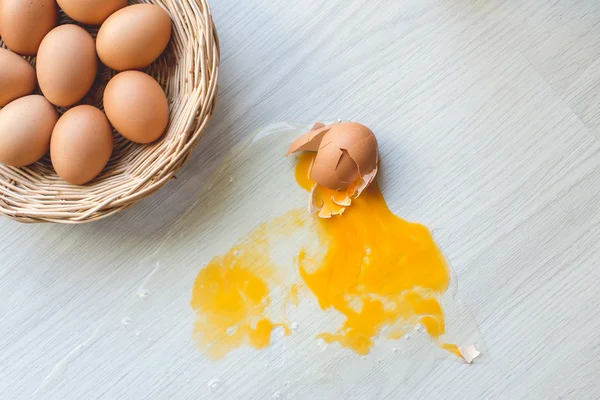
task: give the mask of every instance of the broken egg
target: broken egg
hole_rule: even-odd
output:
[[[323,218],[329,218],[334,215],[340,215],[351,205],[352,199],[357,197],[373,182],[378,171],[378,163],[379,159],[378,144],[374,134],[369,128],[361,124],[353,122],[346,122],[329,125],[316,124],[311,131],[301,136],[292,143],[287,151],[287,155],[302,151],[318,152],[310,168],[310,178],[316,183],[312,189],[311,212],[316,213]]]
[[[335,357],[339,347],[365,357],[376,349],[376,357],[386,351],[381,342],[393,340],[393,352],[402,349],[402,357],[416,355],[420,366],[423,360],[418,354],[427,341],[469,364],[481,354],[476,346],[457,341],[455,336],[474,338],[473,332],[463,332],[465,314],[459,324],[446,322],[461,313],[462,308],[453,295],[455,289],[450,268],[430,229],[420,223],[408,221],[394,214],[375,180],[358,197],[346,198],[363,179],[358,179],[345,190],[335,190],[314,183],[312,170],[318,151],[331,128],[318,123],[310,132],[295,140],[288,153],[305,151],[294,159],[296,181],[305,192],[291,193],[287,199],[304,198],[311,191],[323,201],[320,213],[311,215],[304,209],[292,209],[255,226],[253,221],[248,226],[249,231],[230,248],[202,265],[194,283],[190,304],[196,315],[194,326],[194,342],[207,358],[214,360],[238,356],[231,353],[245,347],[260,350],[270,346],[277,352],[283,346],[307,343],[306,335],[312,336],[322,350],[330,346]],[[257,134],[250,144],[239,145],[240,152],[217,173],[215,183],[235,178],[229,191],[247,190],[247,177],[254,177],[262,162],[270,162],[279,149],[274,139],[267,141],[265,132],[280,134],[282,124],[277,125]],[[262,190],[249,189],[246,204],[265,206],[269,214],[274,214],[272,204],[280,204],[280,199],[271,199],[268,188],[283,189],[282,182],[272,175],[260,185]],[[328,206],[335,213],[352,203],[346,212],[333,218],[321,218]],[[273,173],[289,179],[290,171],[277,167]],[[221,221],[225,227],[240,220],[231,214],[231,220]],[[199,207],[194,213],[205,215],[205,207]],[[296,329],[308,321],[309,329]],[[358,158],[356,172],[363,160]]]

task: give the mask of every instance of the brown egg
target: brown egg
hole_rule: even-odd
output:
[[[80,105],[69,110],[60,118],[53,131],[50,150],[52,163],[55,170],[60,177],[69,183],[77,185],[82,185],[88,183],[100,174],[110,159],[114,144],[111,126],[103,112],[97,108],[87,105]]]
[[[96,46],[99,57],[104,64],[113,69],[120,71],[145,68],[157,59],[163,52],[167,46],[171,36],[172,26],[169,14],[159,6],[147,4],[138,4],[121,9],[110,16],[101,27],[98,33]]]
[[[169,111],[168,102],[164,92],[158,82],[148,75],[138,71],[127,71],[118,74],[109,81],[104,93],[104,106],[107,117],[116,130],[127,139],[137,143],[150,143],[158,139],[164,132],[167,126],[169,118]]]
[[[36,85],[36,76],[35,71],[31,65],[20,56],[8,50],[0,48],[0,107],[4,107],[9,103],[14,100],[32,93],[35,89]]]
[[[48,102],[43,96],[31,95],[16,100],[10,103],[0,111],[0,162],[13,166],[25,166],[36,162],[48,152],[52,131],[58,119],[58,113],[53,105]]]
[[[346,190],[361,177],[361,189],[371,183],[377,173],[378,163],[378,144],[373,132],[365,126],[354,122],[347,122],[325,126],[317,125],[311,131],[295,140],[288,150],[288,155],[299,151],[317,151],[311,174],[312,179],[319,184],[333,190]]]
[[[54,29],[45,37],[40,46],[36,66],[37,76],[40,88],[47,99],[57,106],[68,107],[80,101],[90,90],[95,80],[98,68],[98,62],[93,37],[82,28],[76,25],[69,24],[60,26]]]
[[[85,24],[96,25],[100,25],[113,13],[127,5],[127,0],[57,0],[57,2],[60,7],[68,16],[74,20]]]
[[[2,12],[0,12],[0,23],[2,38],[10,50],[22,55],[35,55],[43,39],[47,33],[55,27],[58,21],[58,8],[55,0],[2,0]]]

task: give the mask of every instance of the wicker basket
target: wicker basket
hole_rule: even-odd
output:
[[[99,177],[85,186],[70,185],[61,180],[54,171],[48,156],[32,166],[21,168],[10,167],[0,164],[0,214],[21,222],[85,223],[112,215],[131,206],[143,198],[157,191],[183,167],[215,110],[220,54],[218,38],[206,0],[135,0],[128,3],[151,3],[159,5],[168,11],[173,23],[173,33],[171,43],[161,58],[144,71],[156,78],[166,92],[170,108],[170,123],[163,138],[151,145],[140,145],[129,142],[115,132],[115,150],[109,163]],[[102,93],[108,81],[115,73],[102,65],[93,89],[83,102],[102,108]],[[74,22],[61,13],[60,24]],[[83,26],[95,37],[98,30]]]

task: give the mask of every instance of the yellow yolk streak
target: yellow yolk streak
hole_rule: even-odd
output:
[[[455,344],[441,344],[441,348],[453,354],[459,358],[463,359],[463,357],[457,345]]]
[[[346,320],[336,333],[325,333],[319,336],[327,342],[336,342],[361,354],[367,354],[374,344],[373,339],[379,335],[384,327],[388,328],[387,337],[393,339],[400,337],[405,329],[420,323],[434,339],[445,332],[443,312],[438,299],[448,288],[450,277],[448,268],[428,229],[422,225],[408,222],[397,217],[390,211],[377,185],[373,184],[362,193],[342,215],[326,219],[318,218],[317,227],[320,240],[328,249],[322,261],[304,250],[300,252],[298,259],[300,275],[319,302],[322,309],[334,309],[343,314]],[[296,170],[296,176],[301,186],[307,188],[314,186],[310,179],[310,166],[314,155],[302,154]],[[322,201],[326,202],[331,198],[328,194]]]
[[[299,291],[298,286],[297,284],[291,284],[290,288],[286,297],[286,301],[287,300],[285,304],[289,304],[293,305],[297,307],[300,305]]]

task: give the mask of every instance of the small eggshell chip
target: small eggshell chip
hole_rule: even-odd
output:
[[[87,105],[80,105],[69,110],[59,119],[52,134],[50,153],[53,166],[58,175],[67,182],[76,185],[83,185],[97,177],[107,164],[112,154],[114,144],[111,126],[103,112],[97,108]]]
[[[169,119],[169,108],[167,99],[163,90],[156,80],[148,75],[138,71],[127,71],[118,74],[109,81],[104,93],[104,106],[106,114],[110,122],[117,131],[126,138],[134,142],[144,144],[154,142],[165,132]]]
[[[57,0],[57,2],[60,7],[68,16],[74,20],[85,24],[96,25],[100,25],[111,15],[118,10],[125,7],[127,4],[127,0]]]
[[[98,69],[98,61],[92,36],[82,28],[76,25],[69,24],[60,26],[52,30],[44,39],[41,44],[38,52],[36,69],[39,85],[45,97],[52,103],[58,106],[67,107],[79,102],[89,91],[93,85]]]
[[[477,348],[475,345],[468,345],[466,346],[459,346],[458,349],[461,355],[468,364],[472,364],[475,359],[479,357],[481,353]]]
[[[8,50],[0,48],[0,107],[3,107],[15,99],[31,94],[36,89],[36,76],[35,71],[31,65],[20,56]]]
[[[13,166],[26,166],[34,163],[44,156],[49,151],[51,134],[58,119],[58,113],[53,105],[42,96],[36,95],[30,95],[18,99],[10,103],[0,111],[0,162]]]
[[[8,48],[17,53],[23,55],[35,55],[43,39],[56,25],[58,21],[58,8],[55,0],[2,0],[2,9],[0,13],[0,23],[2,38]]]
[[[157,59],[167,47],[171,36],[172,24],[169,14],[159,6],[148,4],[136,4],[119,10],[110,16],[101,27],[98,33],[96,45],[98,54],[102,62],[112,69],[120,71],[145,68]]]

